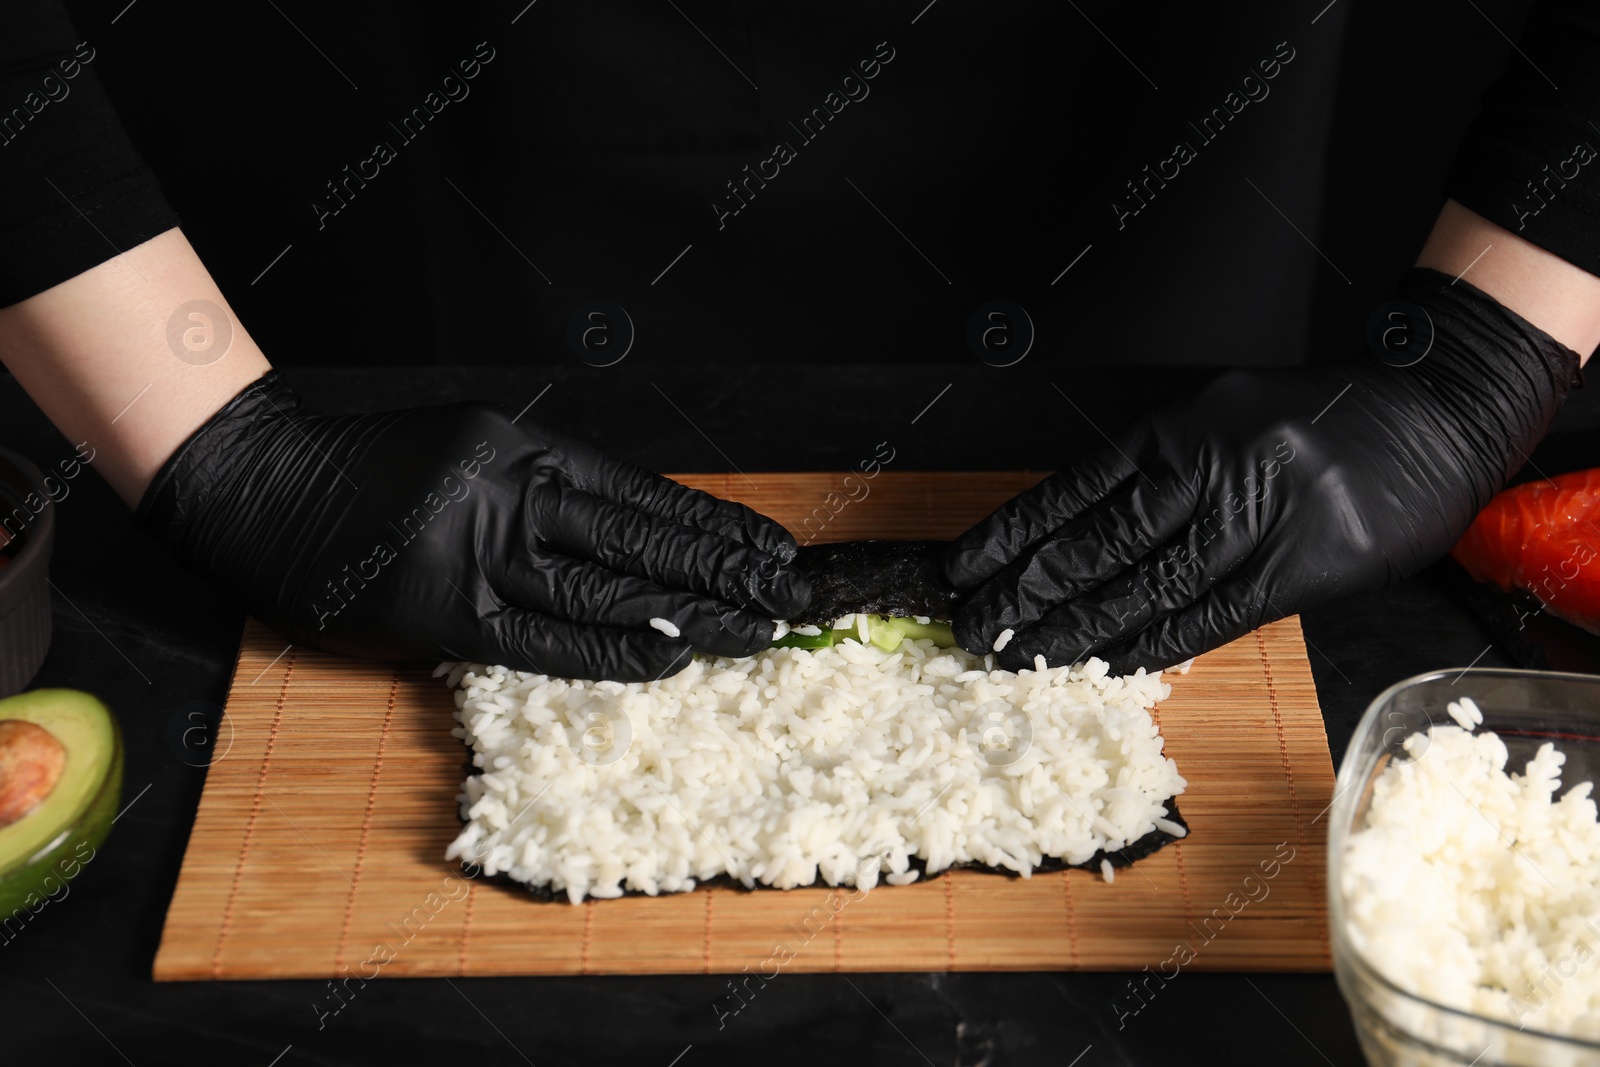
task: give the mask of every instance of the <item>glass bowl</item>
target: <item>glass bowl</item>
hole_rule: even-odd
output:
[[[1434,725],[1455,725],[1444,709],[1449,702],[1470,696],[1484,713],[1478,731],[1491,730],[1502,736],[1509,753],[1507,772],[1518,772],[1541,744],[1551,740],[1566,755],[1559,795],[1582,781],[1600,782],[1600,676],[1486,668],[1426,673],[1391,686],[1372,703],[1359,724],[1339,770],[1328,832],[1328,908],[1335,973],[1369,1063],[1377,1067],[1424,1065],[1487,1067],[1494,1065],[1600,1065],[1600,1042],[1541,1032],[1507,1021],[1444,1006],[1396,987],[1359,954],[1347,933],[1341,869],[1347,837],[1364,825],[1374,780],[1394,758],[1407,758],[1402,747],[1405,737]]]

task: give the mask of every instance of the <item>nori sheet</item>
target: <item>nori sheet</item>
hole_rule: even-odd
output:
[[[922,616],[949,621],[963,594],[946,580],[941,562],[949,542],[865,540],[811,545],[799,549],[794,564],[810,578],[813,596],[806,609],[787,620],[793,625],[825,625],[846,614],[865,613],[901,617]]]
[[[797,553],[796,565],[809,576],[814,594],[808,607],[789,621],[794,625],[827,624],[846,614],[864,613],[903,617],[922,616],[949,621],[962,595],[944,576],[942,558],[949,542],[867,540],[803,546]],[[1154,830],[1114,853],[1101,851],[1082,864],[1069,864],[1057,857],[1044,857],[1032,873],[1049,874],[1071,867],[1099,871],[1102,860],[1109,860],[1114,868],[1126,868],[1178,839],[1162,830]],[[566,892],[520,882],[505,874],[481,876],[485,882],[521,891],[541,902],[566,901]],[[696,889],[714,886],[749,891],[781,891],[758,883],[753,888],[725,873],[696,883]],[[1017,872],[975,863],[954,865],[958,867],[1017,878]],[[1168,819],[1188,829],[1174,799],[1167,801]],[[910,866],[926,875],[926,864],[913,856]],[[622,896],[648,896],[643,891],[625,890]],[[821,880],[806,888],[826,887]],[[468,762],[469,773],[482,773]]]

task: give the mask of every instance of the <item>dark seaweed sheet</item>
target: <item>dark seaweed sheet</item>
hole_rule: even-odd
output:
[[[788,620],[795,625],[827,624],[847,614],[864,613],[903,617],[920,616],[949,620],[962,594],[944,578],[942,559],[949,542],[864,540],[813,545],[800,548],[794,564],[810,578],[813,597],[805,610]]]
[[[1043,857],[1032,874],[1049,874],[1072,868],[1099,871],[1102,860],[1108,860],[1114,868],[1127,868],[1179,839],[1158,828],[1115,852],[1100,851],[1083,864],[1069,864],[1057,857]],[[502,873],[494,875],[478,875],[479,880],[511,890],[516,890],[541,903],[567,902],[566,891],[520,882]],[[752,892],[758,891],[785,892],[758,882],[755,886],[748,886],[729,875],[724,874],[697,881],[694,890],[654,894],[665,897],[712,887]],[[966,869],[1015,878],[1022,876],[1008,869],[972,863],[953,865],[945,870]],[[1175,797],[1167,801],[1168,819],[1188,829],[1188,825],[1178,810]],[[921,881],[927,878],[926,865],[920,858],[911,857],[910,868],[922,872]],[[624,889],[622,897],[650,896],[642,891]],[[815,884],[795,888],[834,888],[819,879]],[[879,887],[889,889],[899,888],[885,885],[880,878]],[[474,865],[463,863],[463,870]]]
[[[810,579],[814,593],[807,609],[790,620],[794,625],[827,624],[847,614],[865,613],[903,617],[921,616],[949,620],[962,594],[943,576],[942,559],[949,542],[866,540],[815,545],[800,548],[795,563]],[[1056,857],[1044,857],[1033,873],[1048,874],[1072,867],[1098,871],[1103,860],[1109,860],[1113,867],[1125,868],[1179,839],[1157,829],[1114,853],[1099,852],[1082,864],[1068,864]],[[527,892],[534,899],[546,902],[567,900],[565,892],[519,882],[505,874],[482,876],[484,881]],[[712,886],[750,891],[776,891],[762,884],[751,887],[725,874],[697,882],[696,889]],[[957,864],[961,867],[1016,878],[1016,872],[980,864]],[[1174,799],[1169,801],[1167,818],[1187,828]],[[926,875],[926,864],[913,856],[910,866]],[[623,896],[647,896],[642,891],[625,890]],[[468,763],[470,774],[482,773]]]

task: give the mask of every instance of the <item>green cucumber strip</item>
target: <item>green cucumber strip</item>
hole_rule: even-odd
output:
[[[825,629],[820,634],[812,635],[799,634],[792,631],[781,638],[774,641],[770,647],[779,648],[803,648],[810,649],[830,647],[835,643],[835,631]]]

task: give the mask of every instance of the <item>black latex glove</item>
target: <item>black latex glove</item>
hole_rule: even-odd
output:
[[[150,485],[139,506],[138,521],[186,566],[204,574],[293,641],[324,650],[369,657],[470,660],[570,677],[649,681],[687,666],[693,650],[730,656],[749,655],[771,643],[774,622],[805,607],[810,585],[791,566],[796,543],[780,526],[748,509],[694,490],[477,403],[347,416],[309,414],[274,371],[247,388],[176,451]],[[682,632],[677,640],[649,626],[653,618],[667,619]]]
[[[1015,498],[952,544],[945,561],[949,579],[971,593],[955,615],[955,638],[971,652],[988,652],[1004,629],[1016,631],[997,659],[1009,670],[1029,666],[1038,653],[1054,666],[1098,655],[1119,671],[1166,668],[1303,608],[1403,579],[1444,554],[1542,438],[1577,374],[1578,356],[1474,287],[1433,271],[1415,270],[1403,282],[1398,295],[1425,311],[1436,331],[1431,349],[1419,362],[1403,367],[1370,355],[1340,365],[1225,374],[1192,397],[1140,419],[1114,436],[1114,444]],[[1412,352],[1423,342],[1421,320],[1410,323]]]

